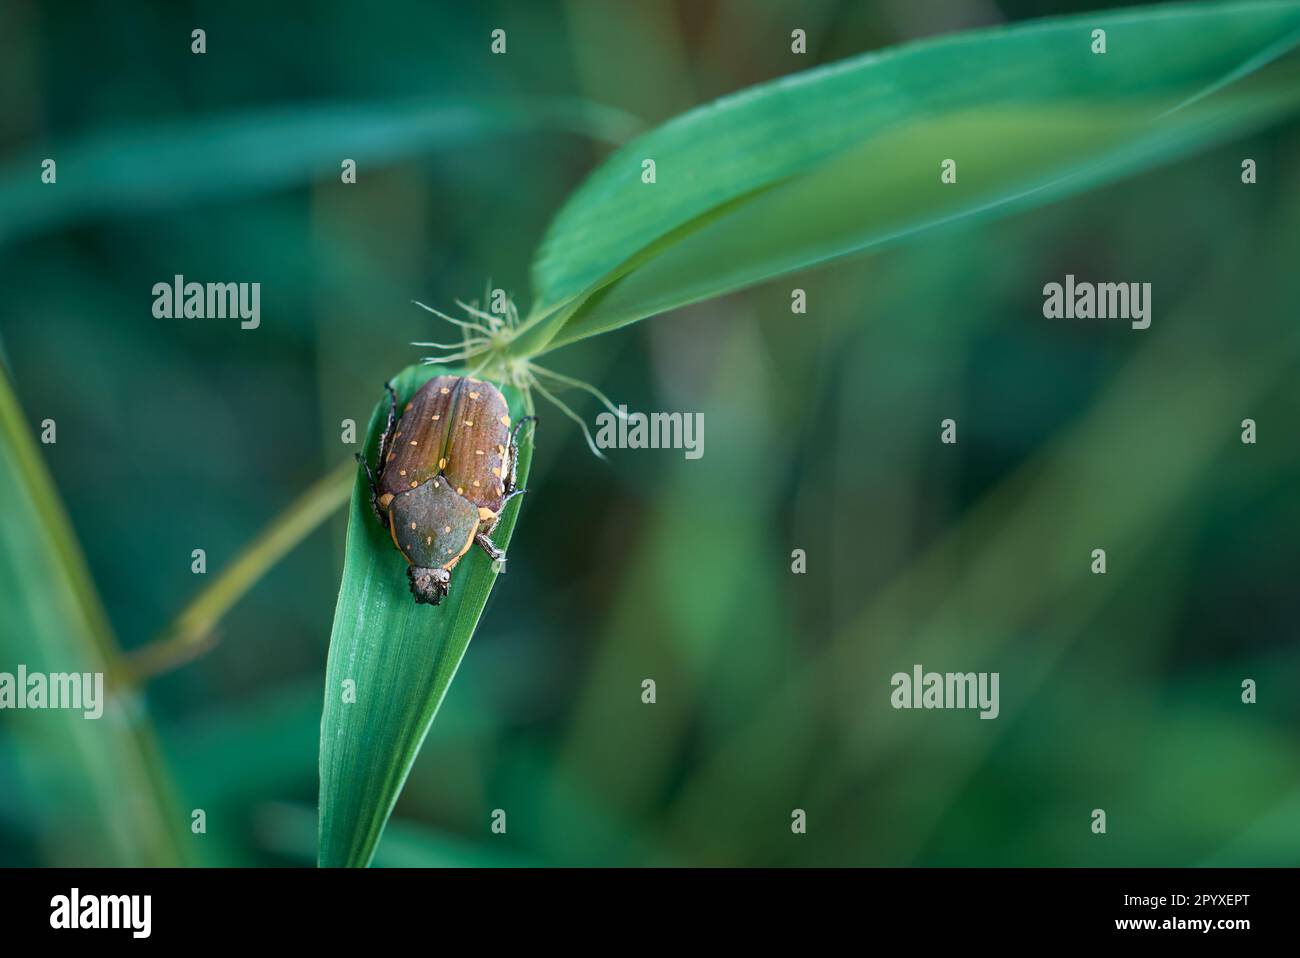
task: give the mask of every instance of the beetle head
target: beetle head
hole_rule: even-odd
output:
[[[442,568],[427,568],[411,566],[407,568],[410,582],[410,589],[417,603],[437,605],[448,593],[451,572]]]

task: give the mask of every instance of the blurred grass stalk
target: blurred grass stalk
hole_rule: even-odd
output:
[[[5,668],[25,665],[30,672],[104,673],[106,701],[102,716],[91,721],[79,710],[18,710],[5,717],[11,729],[15,763],[39,800],[31,803],[50,863],[86,865],[168,865],[182,863],[180,818],[171,801],[171,788],[160,761],[151,725],[141,705],[120,687],[123,661],[75,536],[10,383],[7,370],[0,365],[0,486],[5,489],[6,505],[0,512],[0,578],[4,591],[1,649]]]
[[[486,141],[532,133],[566,133],[610,143],[622,143],[640,129],[640,121],[617,109],[575,98],[536,96],[509,102],[489,99],[429,98],[367,102],[326,101],[290,103],[196,116],[95,133],[33,148],[0,166],[0,244],[98,217],[159,210],[286,189],[326,176],[337,178],[341,156],[354,159],[363,167],[379,167],[419,157],[475,147]],[[28,172],[49,155],[59,155],[60,189],[48,192]]]
[[[270,569],[348,501],[358,466],[350,459],[311,486],[283,512],[186,606],[160,638],[133,651],[127,659],[127,679],[138,683],[175,668],[205,653],[217,643],[216,627],[222,618]]]

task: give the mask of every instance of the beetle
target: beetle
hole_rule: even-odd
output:
[[[511,429],[508,405],[502,393],[490,383],[468,377],[436,376],[419,388],[398,417],[398,400],[391,384],[384,384],[390,399],[388,417],[379,445],[376,470],[358,453],[368,480],[373,512],[407,562],[410,588],[416,602],[437,605],[448,594],[452,569],[476,543],[495,561],[503,561],[506,555],[489,538],[507,502],[527,490],[515,488],[519,428],[538,417],[525,416]]]

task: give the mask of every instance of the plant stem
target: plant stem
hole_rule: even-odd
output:
[[[159,638],[131,652],[127,662],[130,680],[138,683],[171,670],[204,654],[216,645],[215,627],[228,610],[234,606],[264,574],[349,500],[358,467],[349,460],[312,485],[284,512],[277,518],[226,568],[186,606]]]

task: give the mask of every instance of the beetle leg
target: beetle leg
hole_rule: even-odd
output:
[[[388,519],[379,506],[378,499],[379,495],[376,480],[369,464],[361,454],[357,453],[354,458],[365,468],[371,499],[371,505],[377,519],[386,530],[389,526]]]
[[[381,437],[379,449],[379,468],[381,473],[387,460],[387,456],[390,450],[395,424],[397,420],[397,398],[391,383],[385,383],[385,388],[389,394],[390,402],[390,407],[385,428]]]
[[[515,494],[517,455],[517,435],[520,428],[527,422],[531,421],[535,423],[540,420],[535,414],[521,418],[515,425],[510,437],[510,470],[508,479],[505,485],[507,496],[503,503]]]
[[[486,533],[477,533],[475,537],[475,543],[481,547],[491,558],[495,562],[502,564],[502,571],[504,571],[504,565],[506,554],[504,550],[498,549]]]
[[[524,494],[527,490],[526,488],[522,488],[518,489],[514,489],[503,498],[501,506],[497,513],[499,514],[503,511],[506,504],[516,496]]]

